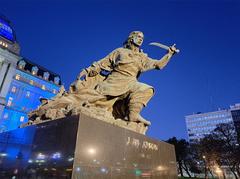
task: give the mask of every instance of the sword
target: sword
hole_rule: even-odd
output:
[[[171,45],[170,47],[166,45],[160,43],[154,42],[153,42],[148,45],[153,45],[164,49],[166,50],[170,50],[168,49],[171,48]],[[181,50],[178,49],[174,50],[176,53],[179,53],[180,51]],[[173,46],[174,47],[176,44],[173,45]]]

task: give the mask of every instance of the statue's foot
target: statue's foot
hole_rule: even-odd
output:
[[[129,121],[135,122],[139,122],[143,123],[147,126],[150,126],[151,124],[151,122],[145,119],[139,114],[130,114],[129,117]]]
[[[151,124],[151,122],[145,119],[140,115],[138,115],[138,121],[143,123],[148,126],[152,125]]]

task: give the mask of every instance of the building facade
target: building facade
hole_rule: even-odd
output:
[[[28,121],[27,113],[37,108],[40,104],[40,98],[51,98],[57,94],[60,88],[61,84],[60,76],[57,74],[50,71],[39,65],[34,63],[27,59],[20,56],[20,48],[16,40],[16,36],[10,22],[4,17],[0,15],[0,132],[11,130],[16,128],[23,123]]]
[[[230,106],[231,112],[232,117],[235,128],[237,135],[237,139],[239,144],[240,142],[240,104],[236,104],[238,105]]]
[[[2,49],[6,49],[12,53],[15,54],[19,55],[20,51],[20,47],[18,43],[17,42],[15,31],[13,30],[11,22],[5,17],[4,16],[0,14],[0,46]]]
[[[228,109],[220,110],[211,112],[203,113],[198,113],[191,115],[189,115],[185,116],[185,120],[188,134],[188,138],[190,143],[196,141],[198,141],[206,135],[210,134],[216,127],[218,124],[225,123],[233,123],[237,132],[239,131],[240,115],[240,104],[235,104],[234,106],[230,106],[230,108]]]
[[[18,62],[20,58],[19,54],[20,50],[20,48],[17,42],[15,33],[10,22],[4,16],[0,15],[0,117],[2,113],[6,102],[6,97],[13,77],[16,71],[17,62]]]
[[[48,71],[36,65],[31,63],[25,59],[21,59],[18,63],[15,74],[10,84],[8,92],[6,96],[6,104],[1,116],[0,125],[0,132],[11,130],[16,128],[22,124],[28,121],[27,113],[37,108],[40,104],[40,98],[44,98],[48,99],[54,97],[58,92],[61,84],[60,80],[59,75]]]

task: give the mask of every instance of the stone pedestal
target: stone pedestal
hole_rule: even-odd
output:
[[[120,127],[115,126],[111,124],[82,115],[55,120],[35,125],[0,134],[0,179],[8,178],[33,179],[46,179],[50,178],[59,179],[73,178],[80,179],[137,179],[143,178],[160,179],[177,179],[177,173],[175,155],[173,146],[164,142],[151,139],[145,136]]]

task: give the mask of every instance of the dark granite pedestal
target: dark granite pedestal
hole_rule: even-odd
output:
[[[145,136],[107,123],[99,120],[93,119],[83,115],[80,115],[43,123],[3,133],[0,134],[0,179],[15,179],[49,179],[47,178],[60,179],[74,178],[79,179],[138,179],[142,178],[157,179],[176,179],[177,175],[175,155],[173,146],[164,142],[151,139]]]

